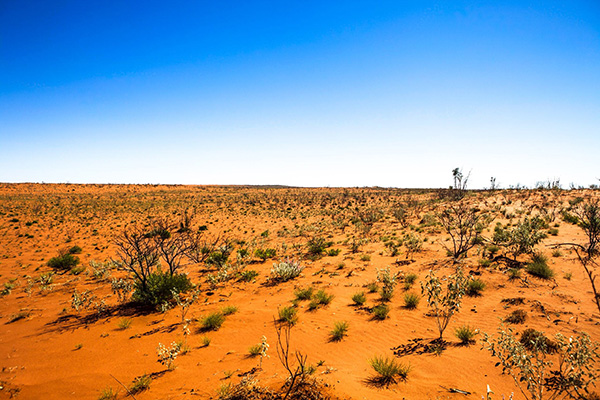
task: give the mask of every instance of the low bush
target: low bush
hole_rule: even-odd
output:
[[[157,307],[172,300],[173,296],[173,292],[180,293],[184,293],[193,288],[193,285],[186,274],[172,274],[159,270],[148,275],[145,288],[141,281],[137,280],[134,283],[134,292],[132,298],[134,302]]]
[[[65,253],[67,254],[62,254],[56,257],[51,258],[46,264],[51,268],[59,270],[69,270],[76,266],[80,263],[80,259],[76,256],[69,253]]]
[[[239,280],[246,282],[250,282],[254,281],[259,274],[257,271],[253,270],[245,270],[240,273]]]
[[[279,282],[284,282],[290,280],[299,276],[304,268],[299,262],[288,260],[277,263],[274,263],[271,272],[271,280]]]

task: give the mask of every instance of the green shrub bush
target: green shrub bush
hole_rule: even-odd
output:
[[[67,254],[62,254],[56,257],[51,258],[46,264],[51,268],[61,270],[69,270],[76,266],[80,263],[80,259],[76,256],[69,253],[65,253]]]
[[[139,280],[134,281],[134,292],[132,298],[134,302],[157,307],[173,299],[173,290],[177,293],[184,293],[191,289],[193,285],[186,274],[177,274],[171,275],[170,273],[159,270],[148,275],[145,289]]]

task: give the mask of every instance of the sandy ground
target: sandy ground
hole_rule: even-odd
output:
[[[421,294],[420,283],[432,268],[441,276],[452,273],[455,268],[442,246],[448,238],[433,217],[449,203],[433,191],[406,191],[375,188],[323,189],[236,187],[4,184],[0,185],[0,285],[0,289],[8,288],[0,299],[0,398],[41,399],[97,399],[105,388],[120,392],[117,398],[126,398],[125,386],[144,373],[153,377],[149,389],[135,394],[136,399],[216,399],[219,386],[240,382],[241,376],[259,366],[259,357],[250,357],[247,350],[265,335],[271,348],[256,376],[261,385],[279,388],[287,376],[276,354],[276,333],[273,321],[280,307],[292,305],[295,288],[313,286],[336,296],[330,304],[310,312],[307,302],[299,302],[298,322],[291,332],[291,347],[305,354],[316,369],[315,375],[336,397],[356,399],[480,399],[489,384],[497,399],[515,392],[515,398],[523,398],[511,378],[495,366],[496,361],[478,340],[469,346],[461,346],[453,331],[465,323],[483,332],[495,334],[503,318],[518,307],[529,314],[525,323],[511,326],[519,332],[527,328],[568,335],[586,331],[594,340],[600,340],[599,318],[589,282],[572,251],[563,248],[561,256],[551,257],[553,243],[585,241],[581,228],[563,221],[559,211],[577,197],[598,198],[597,191],[505,191],[470,193],[465,200],[493,217],[482,234],[490,239],[495,223],[515,222],[524,217],[545,213],[559,233],[549,236],[536,248],[547,256],[556,279],[546,281],[523,274],[523,279],[509,280],[504,264],[479,265],[481,246],[473,248],[461,265],[487,284],[480,296],[466,298],[443,336],[450,344],[441,354],[414,352],[396,358],[412,367],[406,380],[382,389],[368,383],[373,373],[368,360],[376,355],[394,356],[395,349],[416,339],[432,340],[439,334],[424,297],[414,311],[405,308],[402,282],[396,288],[389,318],[376,322],[367,309],[379,303],[378,293],[368,293],[365,307],[355,307],[350,297],[375,280],[378,268],[388,267],[399,274],[416,273],[419,277],[410,292]],[[232,263],[241,241],[277,251],[277,257],[263,262],[255,257],[245,268],[259,272],[255,282],[228,281],[213,286],[206,281],[207,274],[216,272],[209,265],[189,264],[183,267],[194,283],[200,284],[200,296],[187,315],[193,320],[188,341],[190,351],[176,359],[173,371],[157,362],[157,346],[183,339],[180,310],[148,312],[121,303],[111,289],[110,278],[127,276],[124,271],[110,270],[111,277],[95,278],[88,262],[117,258],[114,240],[128,225],[145,222],[150,217],[180,214],[185,208],[196,210],[195,223],[207,226],[206,236],[236,239]],[[81,273],[57,273],[46,286],[39,279],[53,270],[45,264],[62,249],[80,245]],[[301,277],[272,286],[268,280],[273,262],[287,256],[300,260],[305,267]],[[391,237],[401,238],[411,232],[424,240],[423,249],[407,259],[405,245],[393,257],[384,243]],[[209,313],[230,305],[238,308],[217,331],[201,332],[198,320]],[[314,236],[326,238],[340,254],[311,260],[305,258],[307,241]],[[90,291],[107,306],[100,314],[93,308],[76,311],[70,306],[73,291]],[[364,210],[378,210],[382,215],[369,229],[352,222]],[[348,335],[338,343],[328,340],[335,321],[348,321]],[[391,213],[398,204],[409,204],[409,227],[403,227]],[[502,299],[524,297],[523,305],[509,306]],[[353,238],[364,240],[357,253],[350,250]],[[468,396],[448,391],[450,387],[473,393]],[[119,328],[121,320],[131,319],[129,328]],[[203,345],[206,336],[211,339],[208,347]]]

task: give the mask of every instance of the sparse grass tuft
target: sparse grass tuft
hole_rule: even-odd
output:
[[[129,390],[132,394],[136,394],[142,391],[149,389],[152,379],[150,376],[146,375],[141,375],[143,376],[136,377],[129,388]]]
[[[486,287],[486,284],[480,279],[472,279],[474,280],[470,280],[467,286],[466,294],[469,296],[479,296],[481,295],[481,291]]]
[[[376,356],[369,360],[369,363],[376,373],[377,375],[371,378],[370,381],[374,384],[387,387],[391,384],[397,383],[398,380],[406,380],[410,371],[410,366],[401,363],[390,357]]]
[[[248,350],[249,355],[253,357],[259,356],[260,355],[262,351],[262,347],[261,344],[257,344],[250,346],[250,348]]]
[[[211,342],[211,338],[205,335],[201,339],[202,347],[207,347],[209,346]]]
[[[288,323],[290,325],[295,325],[298,319],[297,312],[297,308],[296,308],[292,306],[287,306],[282,308],[278,309],[279,321]]]
[[[367,290],[371,293],[374,293],[378,291],[379,289],[379,284],[378,286],[377,282],[371,282],[366,285]]]
[[[119,320],[118,324],[118,328],[121,330],[125,330],[129,328],[131,326],[132,320],[131,318],[123,318]]]
[[[365,303],[367,299],[364,293],[365,292],[358,292],[353,295],[352,298],[351,298],[355,305],[361,306]]]
[[[221,313],[225,316],[228,316],[233,314],[237,312],[238,311],[238,307],[231,305],[227,305],[229,306],[226,306],[221,309]]]
[[[371,310],[374,319],[379,320],[385,320],[388,316],[390,309],[388,305],[386,304],[380,304],[376,306]]]
[[[532,259],[531,263],[527,264],[526,271],[532,275],[546,280],[550,279],[554,277],[554,271],[549,267],[547,263],[547,259],[544,255],[540,254],[535,254]]]
[[[467,325],[463,325],[455,330],[455,333],[456,337],[460,340],[463,345],[467,345],[475,341],[473,339],[478,333],[478,331]]]
[[[343,338],[347,333],[348,328],[349,326],[347,322],[345,321],[339,321],[334,324],[334,328],[333,329],[330,333],[332,342],[333,341],[339,341],[343,339]]]
[[[106,388],[102,390],[102,391],[98,397],[98,400],[116,400],[119,392],[115,392],[112,387],[106,387]]]
[[[309,287],[305,288],[299,288],[295,290],[294,294],[296,299],[300,301],[305,300],[309,300],[311,299],[313,295],[314,289],[313,287]]]
[[[418,277],[415,273],[408,273],[404,278],[404,288],[405,290],[409,290],[414,284],[416,281]]]
[[[208,315],[201,320],[201,326],[203,330],[212,330],[216,331],[221,327],[226,317],[220,312],[213,312]]]
[[[405,308],[410,309],[416,309],[419,303],[420,299],[420,298],[417,294],[413,293],[406,293],[404,297],[404,300]]]

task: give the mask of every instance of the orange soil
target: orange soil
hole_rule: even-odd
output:
[[[377,268],[388,266],[395,272],[416,272],[421,280],[432,267],[442,276],[454,270],[439,242],[447,237],[438,227],[421,227],[420,237],[428,239],[413,263],[399,267],[394,260],[404,260],[404,246],[399,257],[390,257],[380,238],[412,232],[392,218],[389,207],[408,198],[424,202],[438,198],[434,192],[376,189],[311,189],[234,187],[0,184],[0,285],[13,280],[16,286],[0,300],[1,399],[16,395],[21,399],[97,398],[104,388],[120,389],[119,399],[127,395],[112,376],[128,386],[138,375],[153,374],[150,389],[136,394],[136,399],[216,399],[216,389],[224,383],[240,381],[238,375],[258,366],[259,359],[248,357],[248,348],[266,336],[271,348],[257,377],[262,385],[279,388],[286,375],[276,356],[273,318],[279,307],[292,304],[294,287],[320,287],[336,296],[330,305],[308,312],[307,302],[300,303],[299,322],[292,330],[292,347],[306,353],[311,363],[324,362],[316,373],[340,398],[365,399],[449,399],[466,397],[444,388],[456,388],[474,393],[469,398],[480,398],[489,383],[497,398],[514,392],[517,399],[522,397],[511,378],[494,367],[496,360],[479,343],[460,347],[453,331],[465,323],[489,333],[495,333],[502,318],[518,307],[529,312],[526,324],[513,326],[518,332],[530,326],[549,334],[587,332],[595,341],[600,339],[599,319],[590,284],[572,253],[565,249],[561,257],[550,257],[552,243],[585,241],[580,229],[557,218],[559,235],[546,238],[538,248],[547,255],[557,277],[552,282],[529,277],[527,283],[508,280],[505,269],[480,268],[475,248],[464,262],[468,270],[478,272],[487,285],[481,297],[465,297],[461,311],[455,315],[444,335],[453,344],[441,354],[410,354],[399,359],[413,366],[406,381],[381,389],[365,383],[373,373],[367,361],[375,355],[393,355],[391,349],[417,338],[434,339],[438,333],[424,298],[415,311],[403,308],[404,291],[400,283],[392,300],[390,317],[383,322],[372,321],[368,312],[352,306],[351,296],[376,278]],[[55,275],[51,289],[43,291],[34,279],[51,270],[45,263],[65,247],[82,246],[81,263],[87,267],[89,260],[104,261],[116,255],[113,239],[127,224],[146,221],[148,217],[178,213],[186,207],[196,208],[196,222],[209,226],[208,234],[250,241],[254,238],[282,254],[284,242],[290,255],[294,244],[303,246],[315,233],[328,238],[342,253],[314,261],[302,260],[306,268],[299,278],[273,286],[265,285],[274,259],[248,265],[261,274],[251,283],[229,281],[212,290],[205,280],[204,266],[187,265],[185,270],[203,292],[187,316],[196,319],[230,304],[240,310],[227,318],[220,330],[205,334],[212,340],[207,348],[201,345],[203,334],[197,332],[197,321],[188,340],[192,351],[177,358],[173,372],[157,362],[157,343],[168,344],[181,338],[179,310],[142,314],[133,309],[112,309],[111,314],[98,317],[93,309],[76,312],[70,307],[73,290],[91,290],[110,307],[118,303],[108,280],[95,280],[89,273]],[[540,207],[559,209],[576,196],[597,197],[597,192],[502,191],[469,194],[469,201],[483,209],[495,210],[495,219],[483,234],[490,238],[496,221],[506,222],[500,211],[516,213],[538,213]],[[345,240],[359,234],[350,220],[357,210],[368,207],[383,209],[386,216],[367,233],[369,241],[354,255]],[[339,342],[329,342],[329,333],[335,321],[349,321],[348,336]],[[417,228],[422,216],[445,207],[441,202],[428,202],[410,222]],[[525,305],[505,307],[502,298],[525,297]],[[131,327],[120,331],[117,325],[124,316],[132,319]],[[375,305],[379,295],[369,292],[367,306]],[[25,319],[9,322],[20,310],[29,315]],[[411,292],[420,293],[418,280]],[[361,261],[361,255],[370,255],[370,261]],[[572,273],[572,280],[564,279],[564,273]],[[268,229],[268,238],[259,236]],[[535,303],[542,303],[545,313]]]

